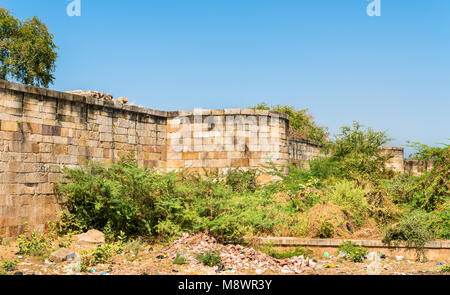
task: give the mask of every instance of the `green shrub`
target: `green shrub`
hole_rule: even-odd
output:
[[[346,241],[340,245],[338,249],[338,255],[341,251],[347,253],[345,254],[344,259],[349,260],[355,262],[362,262],[364,261],[364,257],[368,254],[368,250],[365,248],[361,246],[359,246],[354,243],[350,241]]]
[[[332,238],[334,235],[334,228],[333,224],[332,224],[328,221],[324,221],[321,226],[320,231],[320,238],[326,239],[328,238]]]
[[[22,253],[34,256],[42,256],[49,253],[47,248],[48,246],[48,242],[43,235],[37,235],[35,231],[33,231],[29,235],[26,222],[24,228],[24,233],[21,235],[19,235],[17,240],[19,249]]]
[[[424,247],[426,242],[431,241],[434,237],[432,232],[428,226],[429,216],[427,213],[420,211],[413,211],[405,215],[405,216],[399,223],[389,226],[386,231],[382,242],[389,246],[393,245],[397,245],[402,242],[405,242],[407,246],[415,248],[417,253],[417,258],[425,257],[424,252]]]
[[[105,232],[105,234],[112,233],[118,234],[122,230],[127,236],[140,235],[154,235],[157,230],[156,226],[160,220],[170,219],[171,215],[182,209],[180,201],[174,192],[175,178],[173,174],[166,174],[144,168],[138,168],[137,163],[129,159],[124,159],[108,168],[103,167],[97,164],[89,164],[83,169],[64,169],[66,182],[60,185],[58,192],[66,200],[65,204],[69,220],[77,220],[76,229],[85,228],[95,228]]]
[[[12,271],[17,270],[17,266],[19,261],[17,259],[13,261],[6,260],[4,261],[3,262],[1,266],[5,271]]]
[[[347,181],[343,180],[345,181],[340,181],[331,186],[331,189],[328,193],[328,197],[331,202],[339,206],[343,211],[347,215],[352,217],[352,218],[358,226],[362,226],[364,223],[368,215],[368,205],[366,199],[365,200],[366,191],[359,187],[353,182]]]
[[[249,191],[254,192],[257,187],[256,180],[257,175],[259,171],[255,169],[243,170],[241,167],[236,169],[230,169],[226,172],[225,177],[225,184],[231,186],[234,191],[240,193]]]
[[[433,147],[417,142],[413,142],[407,141],[407,146],[416,150],[416,153],[415,153],[411,155],[411,159],[422,161],[433,160],[438,160],[442,159],[443,156],[447,149],[450,148],[450,145],[446,144],[442,144],[441,143],[442,147]]]
[[[112,244],[106,244],[95,247],[90,251],[83,250],[81,253],[81,271],[86,272],[88,267],[97,265],[98,264],[103,264],[109,262],[113,256],[122,252],[123,250],[120,245]]]
[[[431,212],[441,205],[449,201],[450,201],[450,146],[445,149],[443,149],[435,156],[436,158],[432,171],[423,175],[415,189],[413,201],[416,207]]]
[[[173,262],[173,263],[178,265],[182,265],[186,264],[186,260],[185,256],[180,254],[181,253],[177,253],[176,257]]]
[[[267,244],[259,250],[277,259],[284,259],[293,257],[302,256],[306,258],[312,258],[314,255],[312,251],[304,248],[302,247],[296,247],[294,251],[278,251],[272,248],[273,247],[271,244]]]
[[[281,105],[269,106],[265,103],[261,103],[251,109],[264,110],[270,110],[282,113],[289,115],[289,120],[290,126],[294,131],[297,136],[301,138],[306,138],[315,141],[321,142],[325,142],[328,136],[328,128],[324,127],[318,126],[311,115],[309,114],[307,109],[302,110],[298,110],[291,106]]]
[[[227,177],[222,178],[213,172],[204,177],[183,171],[178,173],[171,172],[167,173],[138,167],[135,161],[123,159],[118,163],[104,167],[94,164],[88,164],[85,168],[65,170],[67,181],[59,186],[58,192],[66,201],[65,227],[75,230],[94,228],[101,230],[110,239],[123,231],[126,236],[156,236],[166,239],[174,238],[184,232],[194,232],[208,230],[222,241],[238,241],[243,235],[258,232],[271,232],[276,224],[277,211],[283,210],[290,211],[289,204],[282,204],[282,209],[273,199],[271,191],[257,190],[254,186],[254,171],[243,171],[229,172]]]
[[[450,272],[450,265],[445,265],[443,266],[442,266],[440,271],[444,273],[446,273]]]
[[[427,223],[428,227],[431,228],[434,233],[436,238],[439,239],[450,240],[450,201],[435,210],[430,215],[430,217]]]
[[[128,240],[127,242],[123,243],[123,245],[122,247],[124,252],[127,253],[131,253],[137,256],[138,254],[144,250],[145,246],[144,240],[140,237],[136,237],[138,238]]]
[[[325,149],[329,157],[327,166],[332,167],[336,177],[345,177],[346,179],[360,181],[369,181],[375,183],[390,173],[386,169],[386,162],[392,157],[383,152],[382,146],[387,143],[390,139],[385,132],[377,131],[370,128],[365,128],[357,122],[354,122],[352,127],[347,126],[341,127],[341,132],[336,136],[334,140],[328,143]]]
[[[214,250],[216,251],[207,251],[203,253],[200,253],[196,255],[196,259],[202,263],[203,265],[212,267],[220,265],[221,261],[220,255],[220,251],[218,250]]]
[[[420,181],[420,176],[412,176],[405,174],[400,174],[389,180],[384,180],[384,186],[387,193],[391,196],[394,203],[401,204],[407,204],[411,203],[414,197],[414,192],[416,189],[419,179]]]

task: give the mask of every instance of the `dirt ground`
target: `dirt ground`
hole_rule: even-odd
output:
[[[165,246],[159,245],[146,245],[144,250],[136,256],[131,253],[115,255],[108,264],[101,264],[89,268],[88,273],[80,273],[73,270],[76,269],[77,261],[70,261],[59,263],[54,263],[44,258],[34,257],[27,255],[20,255],[19,250],[15,241],[11,241],[8,245],[0,245],[0,264],[6,260],[12,261],[18,259],[17,269],[7,274],[20,273],[26,275],[148,275],[251,275],[259,274],[266,275],[277,275],[284,274],[254,269],[231,269],[226,266],[219,273],[216,267],[210,267],[194,264],[175,265],[169,256],[164,257]],[[397,261],[396,257],[387,257],[379,260],[378,274],[382,275],[418,275],[445,274],[440,272],[441,267],[449,261],[433,261],[419,262],[408,260]],[[314,267],[307,267],[300,275],[361,275],[368,274],[368,267],[370,262],[366,260],[362,263],[355,263],[346,261],[341,258],[332,256],[328,258],[314,257]],[[79,254],[83,250],[93,248],[93,245],[87,246],[78,245],[74,243],[69,249]]]

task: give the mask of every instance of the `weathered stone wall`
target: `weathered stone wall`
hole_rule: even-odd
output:
[[[387,163],[386,167],[396,172],[403,173],[404,173],[404,149],[399,147],[383,147],[384,151],[384,154],[388,154],[392,156],[392,157]]]
[[[323,152],[321,152],[322,145],[320,143],[305,139],[293,138],[289,138],[289,155],[291,163],[299,167],[308,167],[308,162],[315,157],[323,155]],[[383,153],[388,154],[393,157],[387,162],[386,167],[396,172],[402,173],[405,171],[404,162],[404,149],[397,147],[383,147]]]
[[[175,112],[169,113],[168,126],[168,138],[167,169],[189,168],[198,171],[204,168],[218,168],[222,173],[229,168],[257,168],[270,162],[280,165],[287,165],[289,160],[287,137],[288,127],[288,117],[282,114],[260,110],[238,109],[227,109],[223,110],[200,110]]]
[[[307,139],[295,138],[289,138],[289,154],[290,162],[298,167],[308,167],[308,162],[314,158],[322,155],[321,149],[322,145],[318,142],[312,141]]]
[[[404,172],[408,174],[417,175],[423,174],[424,172],[428,172],[432,171],[434,165],[434,161],[432,160],[423,161],[413,160],[408,159],[404,161],[405,170]]]
[[[59,205],[54,193],[54,184],[60,179],[62,166],[72,167],[82,164],[87,160],[111,162],[130,152],[134,152],[139,164],[154,167],[165,167],[167,113],[106,101],[12,83],[0,80],[0,236],[14,236],[21,232],[24,222],[28,222],[31,228],[43,230],[48,220],[55,218],[59,209]]]

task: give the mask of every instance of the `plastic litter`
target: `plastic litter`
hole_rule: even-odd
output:
[[[225,267],[222,263],[221,265],[219,265],[216,271],[216,273],[222,272],[225,271]]]
[[[325,258],[329,258],[329,256],[330,256],[328,252],[325,252],[324,255]]]
[[[313,269],[317,271],[320,270],[321,270],[325,267],[322,265],[318,265]]]
[[[344,258],[347,254],[348,253],[344,251],[340,251],[337,257],[340,258]]]
[[[370,275],[378,275],[380,274],[382,270],[382,266],[380,262],[381,258],[376,252],[371,252],[367,255],[367,259],[371,262],[368,266],[367,264],[367,273]]]
[[[331,264],[328,264],[323,267],[327,268],[338,268],[339,266]]]

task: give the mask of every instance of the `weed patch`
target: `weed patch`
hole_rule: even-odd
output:
[[[196,259],[204,265],[206,266],[210,266],[211,267],[220,265],[221,261],[220,255],[220,251],[218,250],[214,250],[216,251],[207,251],[203,253],[200,253],[196,255]]]
[[[338,254],[342,252],[343,253],[345,253],[344,258],[344,259],[355,262],[362,262],[364,261],[364,257],[368,254],[368,250],[365,248],[357,245],[350,241],[345,242],[339,246],[338,250]]]

